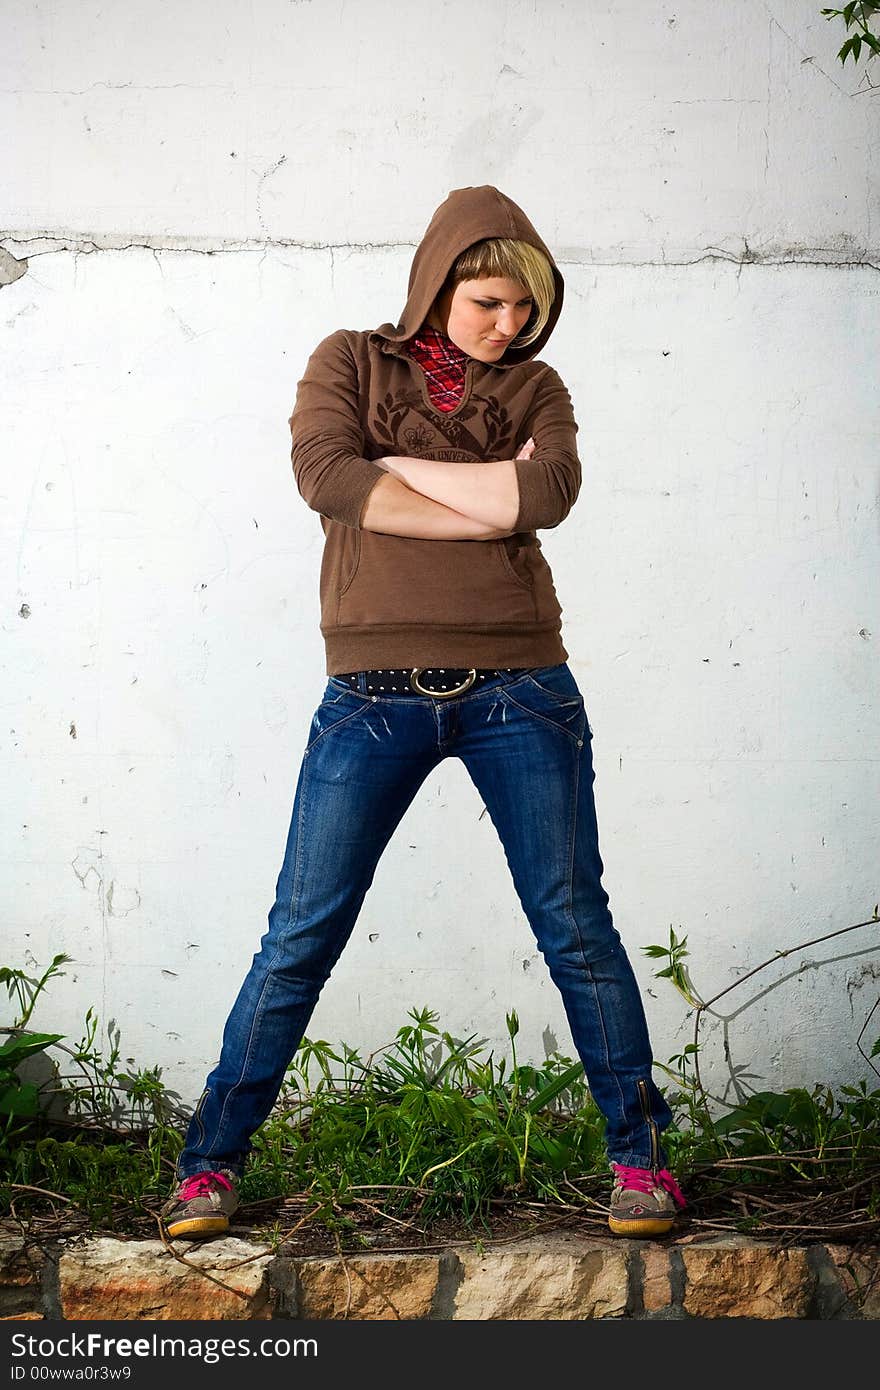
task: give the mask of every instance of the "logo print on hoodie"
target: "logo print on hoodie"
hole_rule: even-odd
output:
[[[508,413],[495,396],[481,396],[476,393],[451,416],[426,410],[424,399],[419,391],[405,389],[395,393],[387,392],[383,402],[377,404],[373,430],[383,452],[404,454],[415,457],[426,456],[452,461],[478,461],[485,456],[503,458],[512,456],[514,430]],[[480,440],[467,428],[466,421],[481,412],[485,430],[485,441]],[[402,429],[405,420],[414,414],[416,422]],[[426,426],[434,426],[434,433]]]

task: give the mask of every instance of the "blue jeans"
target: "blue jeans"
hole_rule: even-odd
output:
[[[194,1110],[176,1169],[180,1178],[221,1165],[241,1174],[255,1132],[268,1117],[323,987],[349,938],[385,847],[428,774],[446,757],[460,757],[487,808],[502,843],[517,895],[561,999],[592,1096],[605,1118],[608,1157],[637,1167],[666,1166],[660,1135],[673,1116],[652,1079],[652,1054],[637,981],[612,920],[604,890],[593,792],[592,733],[577,683],[567,662],[522,673],[498,673],[470,692],[443,701],[416,694],[368,695],[363,673],[358,691],[331,675],[310,727],[301,765],[286,848],[266,931],[224,1027],[221,1055]]]

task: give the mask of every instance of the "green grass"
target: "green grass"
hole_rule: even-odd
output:
[[[351,1047],[332,1048],[326,1041],[303,1041],[272,1115],[259,1133],[246,1180],[249,1195],[308,1190],[341,1199],[354,1190],[381,1193],[384,1210],[402,1215],[417,1206],[421,1220],[454,1214],[472,1220],[485,1216],[493,1199],[519,1197],[550,1202],[563,1200],[561,1186],[566,1176],[607,1169],[603,1143],[604,1120],[588,1095],[581,1065],[555,1052],[539,1066],[517,1062],[515,1044],[518,1022],[514,1012],[506,1016],[511,1056],[497,1058],[476,1035],[462,1040],[439,1028],[436,1012],[413,1009],[391,1045],[366,1061]]]
[[[610,1186],[602,1116],[590,1098],[580,1063],[556,1051],[539,1065],[517,1059],[518,1016],[506,1015],[509,1048],[499,1057],[477,1034],[461,1039],[442,1029],[436,1011],[413,1008],[391,1042],[365,1059],[350,1045],[305,1038],[285,1078],[276,1106],[258,1133],[240,1190],[245,1205],[298,1195],[331,1227],[357,1202],[393,1220],[417,1220],[420,1228],[449,1218],[477,1230],[500,1208],[541,1208],[546,1212],[596,1209]],[[171,1186],[190,1113],[164,1085],[160,1069],[121,1068],[118,1031],[112,1022],[100,1040],[94,1010],[87,1011],[83,1039],[68,1049],[57,1034],[34,1034],[26,1026],[37,998],[68,958],[58,957],[40,980],[8,969],[0,975],[22,1008],[0,1051],[0,1213],[21,1223],[40,1219],[121,1232],[142,1230]],[[880,1092],[863,1081],[834,1095],[826,1086],[753,1093],[720,1115],[699,1083],[697,1044],[691,1044],[661,1069],[675,1121],[662,1138],[693,1210],[727,1214],[729,1227],[743,1231],[779,1228],[780,1210],[797,1226],[804,1214],[841,1236],[880,1227]],[[39,1086],[21,1077],[22,1063],[41,1054],[49,1073]],[[685,943],[673,941],[679,965]]]

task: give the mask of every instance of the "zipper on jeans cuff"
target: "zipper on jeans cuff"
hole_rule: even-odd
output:
[[[205,1103],[210,1093],[210,1088],[206,1087],[200,1097],[195,1110],[193,1118],[198,1127],[199,1137],[199,1144],[204,1143],[204,1127],[201,1121],[201,1114]]]
[[[651,1162],[652,1172],[656,1175],[659,1169],[659,1143],[656,1123],[650,1113],[647,1083],[640,1078],[637,1083],[643,1117],[649,1131],[651,1146]]]

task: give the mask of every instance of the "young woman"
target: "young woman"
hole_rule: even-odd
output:
[[[253,1135],[269,1115],[324,984],[352,931],[382,852],[427,775],[447,756],[462,759],[497,828],[520,902],[561,998],[593,1098],[605,1117],[607,1149],[614,1177],[608,1224],[617,1235],[650,1236],[668,1233],[684,1200],[668,1170],[660,1136],[673,1117],[652,1079],[652,1052],[637,982],[609,911],[602,875],[593,792],[592,731],[561,637],[561,607],[535,530],[560,525],[576,500],[581,481],[570,395],[556,371],[538,358],[561,313],[564,283],[551,254],[520,206],[490,185],[453,190],[436,211],[415,254],[402,318],[372,331],[337,330],[322,341],[309,358],[291,418],[293,472],[302,497],[320,515],[325,538],[320,577],[321,624],[328,682],[307,734],[285,853],[267,929],[225,1025],[221,1054],[195,1109],[177,1166],[177,1187],[162,1209],[169,1236],[205,1237],[227,1230]]]

